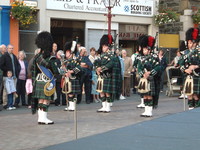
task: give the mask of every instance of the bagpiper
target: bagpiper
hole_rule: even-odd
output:
[[[77,99],[77,95],[81,93],[80,80],[80,78],[82,71],[80,64],[80,62],[77,58],[76,56],[77,48],[77,43],[76,41],[72,41],[70,42],[66,42],[64,50],[65,56],[66,58],[65,63],[63,67],[64,75],[65,76],[64,81],[62,85],[63,93],[64,93],[68,94],[65,96],[68,98],[69,104],[64,110],[67,111],[74,111]]]
[[[109,48],[111,45],[113,40],[111,35],[103,35],[101,39],[100,40],[100,46],[98,51],[100,55],[100,59],[99,59],[94,62],[94,66],[96,70],[97,76],[98,74],[97,88],[97,92],[99,92],[102,103],[102,108],[97,110],[97,112],[104,112],[109,113],[111,110],[111,108],[110,108],[114,99],[119,92],[122,78],[121,76],[120,63],[117,57],[111,52]]]
[[[141,117],[151,117],[152,115],[153,97],[155,94],[155,88],[154,77],[158,72],[160,70],[160,66],[158,60],[152,55],[150,53],[154,46],[155,40],[152,36],[143,35],[142,38],[139,38],[139,45],[141,48],[140,55],[141,55],[138,59],[138,73],[140,77],[140,80],[138,86],[138,91],[143,97],[145,106],[145,110],[144,113],[141,114]]]
[[[51,56],[53,40],[51,34],[48,32],[44,31],[44,32],[39,33],[37,37],[35,42],[37,46],[37,47],[41,49],[39,53],[38,54],[34,56],[33,60],[32,71],[33,91],[33,96],[32,94],[33,103],[35,103],[31,105],[36,107],[32,107],[32,112],[35,113],[37,108],[38,110],[38,124],[53,124],[55,123],[47,118],[47,114],[49,106],[51,100],[54,100],[55,86],[55,80],[54,75],[59,74],[57,67],[55,62],[56,60],[55,56]]]
[[[181,71],[183,72],[185,77],[184,82],[183,93],[187,95],[188,96],[188,100],[189,110],[200,106],[199,97],[200,99],[200,52],[197,48],[197,44],[199,43],[200,39],[200,30],[197,28],[191,28],[187,30],[186,35],[187,49],[182,52],[183,55],[181,57],[179,61]]]

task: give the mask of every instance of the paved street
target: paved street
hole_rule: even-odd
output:
[[[0,112],[0,150],[25,150],[30,149],[32,150],[41,149],[44,147],[61,143],[71,141],[75,139],[74,120],[74,112],[69,112],[63,111],[64,106],[56,107],[52,105],[49,110],[48,117],[56,123],[53,125],[37,125],[37,115],[32,115],[29,108],[22,107],[16,110],[10,111],[4,110]],[[150,118],[143,118],[139,116],[143,111],[143,109],[137,109],[136,107],[140,102],[140,98],[138,94],[133,94],[128,99],[124,100],[115,101],[111,113],[96,113],[96,109],[100,108],[100,104],[97,103],[87,104],[83,101],[81,104],[77,105],[78,135],[78,139],[89,136],[105,132],[141,122],[150,120],[183,111],[183,100],[180,100],[177,98],[178,94],[173,97],[169,97],[165,96],[165,93],[161,93],[159,104],[159,107],[153,111],[154,116]]]

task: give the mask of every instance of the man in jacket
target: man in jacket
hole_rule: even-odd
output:
[[[3,100],[2,98],[3,94],[2,96],[3,92],[3,72],[0,68],[0,111],[2,110],[2,106]],[[1,45],[0,48],[0,58],[6,51],[6,46],[5,45]]]
[[[13,54],[14,46],[10,44],[7,47],[7,52],[5,52],[5,54],[1,57],[0,58],[0,68],[3,72],[3,82],[5,86],[5,79],[7,75],[7,71],[12,71],[13,73],[13,78],[15,82],[15,86],[16,84],[17,78],[19,74],[19,72],[21,68],[16,56]],[[4,87],[3,94],[3,104],[4,108],[7,108],[7,94],[5,89]]]

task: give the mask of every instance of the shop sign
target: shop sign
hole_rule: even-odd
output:
[[[26,6],[35,7],[37,7],[37,2],[35,1],[24,1],[24,4],[26,4]]]
[[[72,11],[83,12],[102,13],[107,13],[107,9],[105,7],[103,3],[104,0],[47,0],[46,3],[46,8],[50,10],[55,10]],[[112,14],[121,15],[141,16],[151,17],[153,16],[154,6],[154,1],[152,0],[116,0],[116,2],[114,7],[112,10]]]
[[[123,25],[123,24],[119,26],[119,40],[138,40],[138,38],[142,35],[147,34],[147,26],[143,25]]]
[[[126,32],[119,32],[119,40],[138,40],[138,38],[142,35],[144,35],[144,33],[140,33]]]

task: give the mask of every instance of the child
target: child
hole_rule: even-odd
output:
[[[14,80],[12,76],[12,71],[8,71],[7,73],[6,82],[5,80],[6,84],[5,83],[6,87],[6,88],[8,100],[8,106],[7,110],[13,110],[17,108],[15,107],[13,107],[13,94],[16,94],[16,88],[14,82]]]
[[[25,84],[26,90],[26,92],[28,96],[28,108],[31,108],[31,103],[32,95],[33,87],[32,82],[31,75],[28,75],[28,79],[26,81],[26,86]]]

